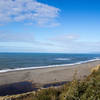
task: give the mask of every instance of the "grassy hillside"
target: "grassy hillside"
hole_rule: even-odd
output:
[[[2,97],[0,100],[100,100],[100,67],[97,67],[93,69],[91,75],[89,75],[86,79],[79,81],[75,79],[71,82],[62,86],[59,88],[53,88],[43,89],[36,92],[32,92],[24,94],[11,96]]]

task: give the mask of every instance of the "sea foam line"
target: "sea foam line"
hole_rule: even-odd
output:
[[[56,67],[65,66],[70,66],[75,65],[82,64],[86,63],[100,60],[100,58],[96,58],[94,59],[93,59],[85,61],[75,62],[77,63],[66,64],[52,65],[44,66],[36,67],[32,67],[22,68],[8,69],[0,70],[0,73],[9,72],[17,71],[26,70],[35,69],[48,68]]]

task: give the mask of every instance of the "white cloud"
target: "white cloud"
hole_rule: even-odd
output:
[[[53,37],[50,39],[48,40],[53,44],[54,44],[57,49],[58,46],[58,51],[61,52],[67,53],[65,52],[70,53],[81,53],[94,52],[98,52],[99,51],[100,53],[100,41],[92,41],[94,40],[90,41],[81,41],[81,37],[79,35],[75,34],[61,34],[63,35],[58,35],[54,37]]]
[[[59,11],[61,11],[59,9],[52,6],[50,6],[46,4],[41,3],[35,0],[0,0],[0,24],[8,22],[16,22],[23,21],[27,20],[30,24],[30,22],[33,23],[38,23],[39,25],[43,25],[48,24],[48,22],[52,24],[52,22],[56,24],[55,18],[59,15]]]
[[[19,33],[7,32],[3,31],[5,32],[1,31],[0,32],[0,42],[34,42],[35,41],[34,36],[34,34],[32,33],[27,33],[29,34],[25,33]]]
[[[61,34],[63,35],[58,35],[51,38],[49,39],[55,41],[62,43],[70,42],[78,40],[80,36],[76,34]]]
[[[10,34],[6,32],[1,32],[0,35],[0,51],[17,51],[34,52],[55,52],[72,53],[81,53],[85,52],[83,53],[92,52],[100,52],[100,41],[84,41],[86,40],[82,41],[81,38],[82,37],[76,34],[66,34],[58,35],[54,37],[53,37],[50,39],[46,38],[48,39],[39,40],[35,39],[34,34],[30,33],[29,34],[25,33],[23,34],[25,35],[21,34],[11,33]]]

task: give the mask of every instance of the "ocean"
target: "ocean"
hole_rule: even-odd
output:
[[[0,72],[4,72],[17,70],[32,69],[38,68],[53,67],[61,65],[63,66],[64,65],[68,66],[67,65],[79,64],[88,62],[96,60],[100,60],[100,54],[72,54],[56,53],[0,53]]]

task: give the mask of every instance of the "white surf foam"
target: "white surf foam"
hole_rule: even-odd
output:
[[[60,61],[65,60],[72,60],[69,58],[57,58],[54,60],[62,60]]]
[[[9,72],[16,71],[27,70],[34,69],[47,68],[55,67],[64,66],[70,66],[75,65],[82,64],[86,63],[100,60],[100,58],[96,58],[94,59],[93,59],[85,61],[75,62],[77,63],[66,64],[52,65],[44,66],[34,67],[20,68],[10,69],[6,69],[0,70],[0,73]]]

